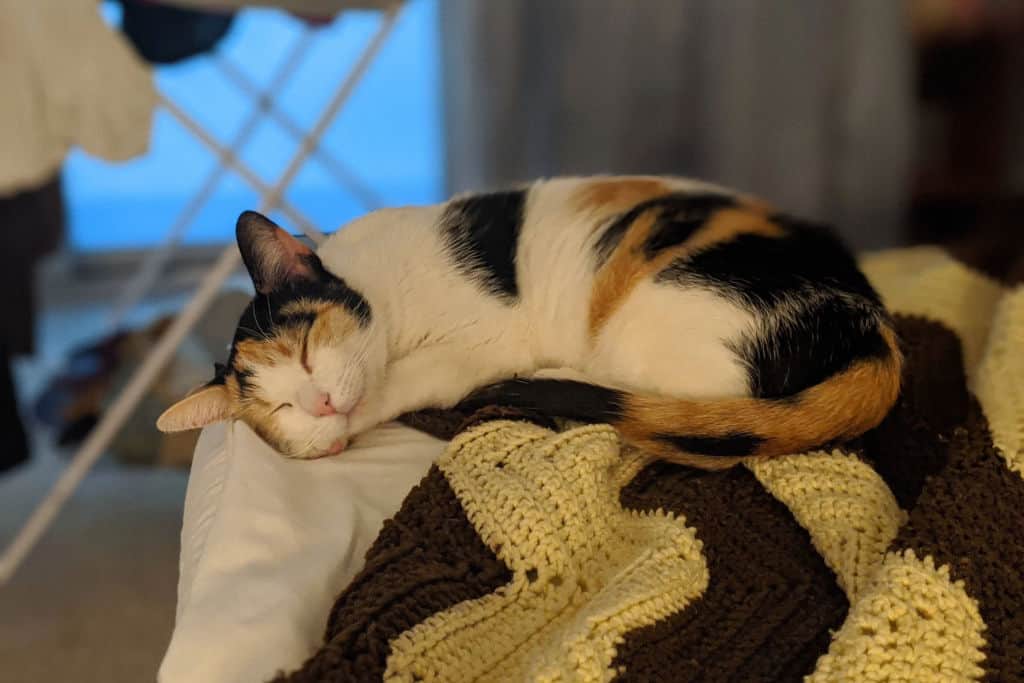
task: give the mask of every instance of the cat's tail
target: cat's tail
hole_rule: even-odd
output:
[[[833,442],[855,438],[879,424],[898,399],[903,361],[894,336],[886,329],[887,356],[862,360],[793,396],[778,399],[748,398],[697,400],[673,398],[626,392],[577,381],[546,379],[506,381],[486,387],[472,394],[463,404],[470,407],[491,404],[513,406],[584,422],[607,422],[617,427],[624,439],[663,460],[708,469],[723,469],[752,456],[772,456],[804,452]]]

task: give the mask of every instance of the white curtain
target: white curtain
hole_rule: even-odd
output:
[[[759,194],[792,212],[835,223],[855,247],[879,247],[897,242],[908,196],[912,134],[912,49],[904,3],[893,0],[505,0],[441,0],[448,185],[451,191],[486,188],[535,177],[572,173],[669,173],[698,176]]]

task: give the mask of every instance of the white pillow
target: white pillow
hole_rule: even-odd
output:
[[[176,624],[157,678],[162,683],[249,682],[266,680],[279,671],[297,668],[321,644],[327,617],[336,596],[361,568],[365,554],[386,518],[394,516],[411,487],[421,480],[446,443],[394,422],[362,435],[341,455],[308,462],[282,458],[242,423],[206,428],[198,441],[187,490],[182,533]]]

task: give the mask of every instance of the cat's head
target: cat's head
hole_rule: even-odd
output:
[[[341,279],[328,272],[313,251],[260,214],[245,211],[239,218],[235,229],[239,248],[257,293],[239,320],[226,364],[218,367],[215,378],[165,411],[156,424],[161,431],[170,432],[194,429],[227,419],[241,419],[274,448],[289,457],[308,458],[339,452],[348,442],[348,415],[376,381],[380,369],[374,359],[372,313],[369,303]]]

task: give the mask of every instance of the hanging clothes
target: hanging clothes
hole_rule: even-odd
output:
[[[25,2],[21,0],[0,0],[0,82],[4,87],[5,98],[0,117],[0,197],[37,188],[57,174],[68,151],[76,144],[92,155],[111,160],[126,160],[147,151],[152,120],[157,98],[150,71],[132,50],[125,39],[103,21],[96,0],[63,0],[59,2]]]
[[[212,51],[227,34],[234,20],[234,13],[224,11],[180,8],[144,0],[119,0],[122,7],[121,29],[134,46],[141,57],[153,64],[171,64]]]
[[[0,339],[0,474],[26,461],[30,455],[26,433],[20,416],[10,363],[10,357],[2,339]]]
[[[65,232],[65,215],[60,176],[55,176],[38,188],[19,192],[9,197],[0,197],[0,254],[5,255],[5,265],[0,270],[0,292],[18,294],[4,298],[3,323],[0,327],[0,473],[26,460],[29,452],[25,429],[22,423],[10,364],[15,356],[32,353],[34,349],[35,309],[35,267],[40,260],[59,246]]]

